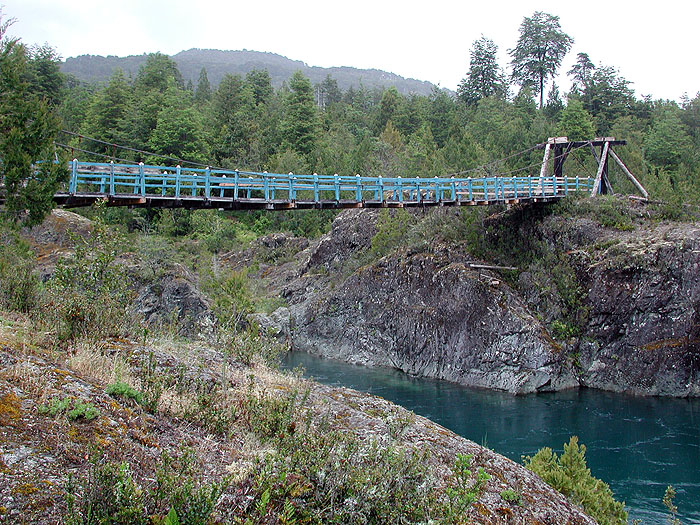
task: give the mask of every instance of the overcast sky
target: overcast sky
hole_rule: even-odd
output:
[[[471,43],[483,34],[499,46],[500,63],[509,71],[507,50],[515,46],[521,21],[538,9],[560,17],[561,27],[575,42],[560,71],[568,72],[578,52],[587,52],[594,63],[616,67],[622,76],[631,82],[637,96],[679,100],[685,92],[692,97],[700,90],[700,70],[698,66],[700,3],[696,0],[669,0],[651,3],[622,0],[584,3],[519,0],[474,2],[433,0],[424,2],[369,0],[332,1],[230,0],[119,0],[2,0],[4,16],[18,19],[9,32],[28,44],[50,43],[64,58],[85,54],[124,56],[159,51],[171,55],[190,48],[269,51],[315,66],[346,66],[383,69],[403,76],[429,81],[454,91],[468,69]],[[558,79],[565,92],[569,87],[565,74]]]

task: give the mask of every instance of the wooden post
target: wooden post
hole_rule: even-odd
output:
[[[609,150],[609,142],[605,142],[602,152],[593,188],[590,195],[591,197],[595,196],[598,192],[601,182],[602,177],[606,166],[608,150]]]
[[[549,141],[545,146],[545,150],[542,164],[540,173],[541,189],[541,194],[543,197],[545,193],[544,188],[544,178],[546,174],[547,170],[548,161],[551,149],[551,145]]]
[[[626,175],[632,182],[641,193],[645,199],[649,199],[649,194],[637,179],[633,175],[625,165],[610,147],[609,153],[617,163]]]

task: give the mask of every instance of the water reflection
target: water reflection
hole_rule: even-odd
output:
[[[449,382],[413,378],[395,370],[366,368],[295,352],[288,355],[283,364],[284,368],[304,367],[307,375],[322,383],[345,386],[377,395],[408,408],[472,440],[483,444],[516,461],[546,446],[559,451],[571,435],[578,435],[580,443],[586,444],[588,464],[593,474],[609,483],[617,498],[625,501],[632,520],[638,518],[645,523],[665,523],[665,509],[661,502],[666,487],[671,483],[677,490],[676,503],[683,523],[700,523],[700,400],[643,398],[585,389],[554,393],[519,396],[485,390],[464,388]]]

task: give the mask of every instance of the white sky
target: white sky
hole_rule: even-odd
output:
[[[700,70],[698,66],[700,2],[696,0],[667,0],[663,2],[616,0],[605,2],[563,2],[519,0],[444,1],[322,0],[119,0],[1,0],[4,16],[18,19],[9,32],[27,44],[51,44],[64,58],[85,54],[124,56],[159,51],[171,55],[190,48],[243,49],[274,52],[318,67],[343,66],[383,69],[406,77],[427,80],[454,91],[468,69],[470,47],[483,34],[499,45],[500,64],[509,71],[507,50],[515,46],[521,21],[538,9],[560,17],[562,29],[576,40],[560,71],[568,72],[578,52],[587,52],[594,63],[613,66],[631,83],[637,96],[650,95],[654,98],[679,99],[685,92],[692,97],[700,90]],[[563,74],[558,81],[566,92],[570,84]]]

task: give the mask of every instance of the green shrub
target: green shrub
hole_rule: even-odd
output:
[[[65,522],[69,525],[120,525],[161,523],[170,525],[181,524],[203,525],[211,523],[211,515],[220,496],[228,485],[227,478],[217,482],[198,482],[196,478],[194,454],[190,449],[184,449],[180,457],[171,457],[164,451],[156,469],[155,480],[145,487],[134,480],[130,467],[126,462],[118,463],[99,461],[92,464],[88,477],[77,486],[70,477],[66,489],[68,511]]]
[[[90,421],[94,419],[99,415],[99,411],[95,406],[90,403],[79,400],[74,401],[69,398],[64,398],[61,400],[53,397],[49,403],[38,407],[38,412],[43,415],[47,415],[53,417],[60,414],[65,413],[70,420],[75,421],[79,419]]]
[[[114,397],[119,397],[127,399],[131,399],[140,404],[142,401],[142,394],[126,383],[121,381],[116,382],[111,384],[106,387],[106,393]]]
[[[71,401],[70,398],[59,399],[57,398],[52,398],[48,404],[42,405],[38,407],[38,412],[43,415],[47,415],[51,417],[55,417],[56,415],[67,411],[71,405]]]
[[[391,211],[383,209],[380,212],[377,222],[377,231],[371,241],[371,252],[376,257],[381,257],[400,246],[406,244],[407,240],[407,235],[411,226],[415,222],[410,214],[404,209],[393,210]]]
[[[95,406],[88,402],[84,402],[77,400],[74,404],[72,409],[67,413],[68,418],[74,421],[76,420],[83,419],[89,422],[99,416],[99,410]]]
[[[0,308],[4,308],[27,313],[35,307],[38,301],[38,293],[39,279],[35,272],[35,266],[34,255],[26,242],[22,241],[16,233],[0,223]]]
[[[624,503],[616,501],[611,490],[607,484],[593,476],[586,465],[585,456],[586,447],[578,444],[578,437],[572,436],[568,445],[564,443],[564,453],[559,457],[548,447],[541,449],[532,457],[525,457],[525,466],[534,472],[555,489],[567,497],[572,503],[582,506],[585,512],[595,519],[600,525],[623,525],[627,523],[627,513],[624,508]]]
[[[500,492],[501,498],[505,501],[517,505],[521,505],[521,494],[512,489],[506,489]]]
[[[154,507],[164,512],[168,509],[167,516],[176,517],[177,523],[197,525],[204,525],[210,523],[210,517],[219,498],[230,482],[225,478],[219,481],[205,482],[197,482],[196,478],[194,453],[191,449],[185,448],[179,457],[172,457],[167,452],[162,453],[160,462],[156,470],[156,482],[149,494],[149,499]]]
[[[74,237],[75,255],[58,261],[54,276],[48,283],[40,314],[47,325],[56,329],[59,340],[93,339],[122,335],[128,331],[130,324],[127,310],[132,296],[125,270],[114,261],[124,246],[124,240],[118,233],[109,229],[98,219],[94,224],[93,232],[88,237]]]
[[[134,482],[128,463],[122,463],[118,464],[109,463],[100,465],[93,465],[88,478],[82,485],[83,492],[80,505],[76,506],[78,496],[76,488],[70,483],[67,491],[68,495],[68,513],[66,523],[70,525],[93,525],[112,524],[116,525],[141,524],[148,524],[145,505],[144,491]]]
[[[260,461],[252,480],[256,497],[254,505],[257,522],[266,522],[281,514],[300,523],[407,523],[426,522],[432,517],[438,517],[442,515],[437,507],[426,455],[415,449],[403,449],[381,446],[377,442],[361,443],[357,438],[337,432],[309,430],[291,433],[278,443],[277,450]],[[290,502],[295,504],[290,510]]]
[[[448,498],[445,508],[445,518],[448,523],[456,522],[460,522],[459,518],[465,514],[469,508],[478,498],[482,493],[485,483],[490,479],[490,475],[484,471],[483,467],[478,468],[476,479],[472,481],[472,473],[470,466],[473,456],[469,454],[457,454],[453,468],[453,478],[451,484],[446,489],[446,493]]]

